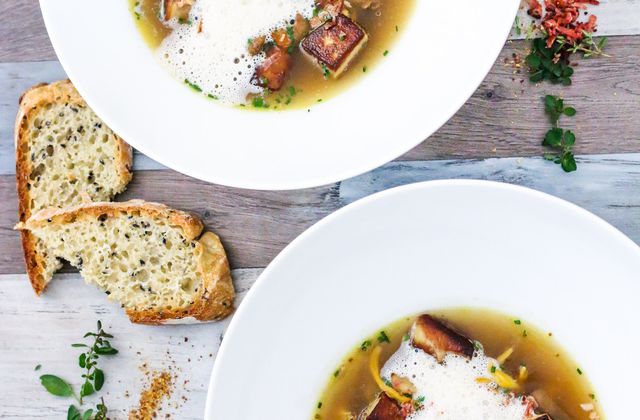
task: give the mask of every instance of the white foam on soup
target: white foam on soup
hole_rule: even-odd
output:
[[[484,355],[479,349],[471,360],[457,354],[447,353],[443,364],[439,364],[434,357],[410,345],[406,340],[385,364],[381,371],[382,377],[390,380],[392,373],[408,378],[415,386],[417,391],[413,398],[424,397],[423,408],[415,412],[406,419],[415,420],[429,420],[433,419],[444,420],[507,420],[516,419],[521,420],[525,418],[526,407],[519,398],[510,396],[496,390],[496,384],[477,383],[477,377],[487,377],[490,365],[498,365],[495,360]]]
[[[298,12],[309,18],[313,12],[313,0],[196,0],[190,12],[190,24],[181,24],[175,18],[168,24],[174,29],[163,41],[157,51],[159,58],[179,80],[186,80],[200,87],[204,92],[215,96],[222,102],[229,104],[245,103],[248,93],[260,93],[264,90],[250,83],[256,67],[264,58],[264,53],[252,57],[247,53],[248,40],[259,35],[269,35],[272,30],[289,24]],[[198,32],[199,22],[202,22],[202,31]]]

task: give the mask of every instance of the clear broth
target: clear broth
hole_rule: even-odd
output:
[[[416,0],[393,1],[389,0],[382,0],[380,8],[373,10],[352,8],[357,11],[350,16],[367,31],[369,38],[366,46],[354,60],[349,69],[338,79],[325,79],[322,71],[315,66],[297,49],[292,54],[294,64],[282,89],[266,94],[264,98],[268,108],[261,107],[257,109],[294,109],[307,108],[313,105],[330,99],[346,89],[359,79],[372,71],[378,63],[385,59],[392,59],[393,53],[392,48],[406,26],[414,9]],[[158,17],[160,6],[159,0],[128,0],[138,28],[149,47],[153,49],[158,47],[171,30],[164,25]],[[247,101],[245,109],[256,109]]]
[[[510,347],[514,347],[514,352],[504,365],[506,371],[515,374],[521,364],[526,365],[530,375],[523,385],[522,392],[536,397],[542,411],[548,413],[555,420],[589,420],[589,413],[581,408],[581,404],[593,403],[600,419],[604,419],[596,394],[582,369],[556,342],[551,332],[544,332],[522,320],[507,315],[484,309],[457,308],[429,312],[469,338],[480,342],[488,356],[496,357]],[[360,344],[352,350],[332,374],[326,387],[321,396],[313,413],[312,419],[348,419],[348,413],[354,414],[354,419],[373,400],[380,391],[369,373],[368,363],[372,347],[382,345],[381,366],[397,350],[403,337],[409,330],[417,316],[411,316],[399,320],[383,328],[391,343],[378,343],[379,331],[362,341],[370,340],[372,345],[364,352]]]

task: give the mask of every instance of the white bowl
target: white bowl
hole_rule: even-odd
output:
[[[477,181],[434,181],[396,188],[365,198],[332,214],[299,236],[271,263],[247,295],[230,324],[213,368],[206,409],[205,419],[262,420],[309,419],[328,378],[345,355],[371,333],[403,316],[440,308],[466,306],[498,309],[552,332],[558,341],[568,350],[591,381],[608,419],[629,419],[637,410],[635,388],[640,372],[636,354],[639,347],[640,250],[633,242],[601,219],[574,205],[542,193],[506,184]]]
[[[520,0],[456,1],[419,0],[413,17],[398,43],[392,47],[388,56],[358,83],[335,98],[312,107],[311,111],[255,112],[221,106],[192,92],[163,69],[139,35],[126,0],[41,0],[40,4],[48,32],[60,62],[81,94],[100,117],[135,148],[161,163],[193,177],[228,186],[258,189],[293,189],[327,184],[363,173],[396,158],[421,142],[448,120],[467,100],[490,69],[505,42]]]

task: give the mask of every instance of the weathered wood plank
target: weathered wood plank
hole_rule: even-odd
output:
[[[0,4],[0,62],[15,61],[40,61],[57,59],[47,34],[37,0],[3,0]]]
[[[510,183],[536,189],[570,201],[596,214],[616,227],[640,245],[640,194],[638,194],[640,182],[640,154],[623,155],[581,156],[578,160],[578,171],[566,175],[556,164],[540,158],[494,158],[482,160],[423,162],[394,162],[363,175],[341,183],[339,195],[343,205],[382,190],[415,182],[442,179],[479,179]]]
[[[220,234],[227,248],[234,268],[261,267],[266,265],[293,239],[319,219],[356,199],[392,186],[431,179],[462,178],[489,179],[523,185],[559,196],[582,206],[603,217],[640,244],[640,197],[637,193],[637,187],[640,183],[640,154],[625,155],[580,156],[578,172],[565,175],[556,164],[537,158],[511,158],[479,160],[394,162],[372,172],[338,184],[306,190],[290,192],[266,192],[239,190],[209,184],[186,177],[169,170],[143,171],[137,173],[131,186],[120,199],[139,198],[158,201],[199,214],[207,226]],[[23,273],[24,269],[18,234],[11,229],[16,220],[16,202],[12,175],[0,176],[0,250],[0,274]]]
[[[232,266],[236,268],[261,267],[266,266],[284,246],[317,220],[336,209],[337,202],[336,198],[337,190],[335,186],[288,192],[265,192],[241,190],[223,187],[196,180],[170,170],[138,171],[127,191],[117,198],[121,201],[135,198],[161,202],[176,208],[191,211],[199,215],[208,227],[220,235],[227,248]],[[17,202],[13,175],[2,175],[0,179],[0,251],[0,274],[24,273],[19,236],[12,228],[16,222]]]
[[[52,60],[56,58],[55,53],[47,36],[37,0],[4,0],[0,5],[0,62],[19,61],[35,61]],[[640,34],[640,20],[638,16],[640,5],[640,0],[602,0],[602,4],[592,10],[599,16],[600,26],[600,35],[631,35]],[[519,13],[522,22],[527,22],[526,10],[523,6]],[[522,38],[524,34],[519,35],[513,31],[511,35],[515,39]]]
[[[469,100],[446,124],[427,140],[401,158],[407,160],[524,156],[540,155],[544,152],[540,143],[549,124],[543,110],[542,98],[546,94],[561,95],[579,111],[575,117],[562,119],[563,126],[574,129],[577,137],[575,149],[580,154],[640,152],[640,89],[640,88],[640,37],[611,37],[607,50],[613,57],[579,60],[573,77],[574,85],[567,87],[547,83],[536,85],[529,83],[524,71],[513,66],[513,55],[526,56],[526,41],[513,42],[506,45],[488,76]]]
[[[140,368],[144,363],[150,370],[168,370],[177,375],[173,395],[164,406],[159,418],[170,412],[175,419],[202,419],[210,372],[224,332],[230,319],[217,323],[183,326],[151,327],[131,324],[119,306],[106,300],[105,295],[92,286],[84,285],[78,274],[65,274],[57,277],[43,297],[35,297],[24,275],[0,276],[0,338],[0,376],[4,385],[0,385],[0,417],[6,419],[65,418],[67,407],[73,400],[51,396],[40,385],[38,377],[45,373],[56,374],[68,380],[78,389],[81,372],[76,358],[80,351],[71,348],[69,344],[81,341],[84,332],[95,329],[96,320],[101,319],[106,329],[114,335],[113,346],[119,349],[119,355],[99,359],[106,374],[106,383],[101,393],[110,410],[111,418],[126,419],[129,410],[137,405],[140,391],[145,384],[145,376]],[[262,271],[256,270],[234,270],[233,275],[238,294],[237,305]],[[95,404],[96,397],[88,397],[89,404]],[[42,369],[35,373],[34,366],[42,364]]]
[[[574,118],[566,120],[566,126],[576,128],[577,141],[576,150],[581,154],[640,152],[640,81],[640,36],[612,38],[608,50],[614,57],[581,61],[574,77],[575,83],[570,88],[547,84],[531,85],[523,74],[514,74],[514,66],[504,62],[513,60],[512,55],[525,53],[525,41],[519,41],[507,44],[489,75],[469,100],[452,119],[426,141],[401,158],[407,160],[521,156],[541,155],[544,151],[539,142],[548,126],[541,100],[545,93],[561,94],[579,110]],[[0,174],[15,173],[12,134],[18,98],[27,87],[42,81],[51,81],[66,77],[58,62],[40,62],[36,63],[0,63]],[[162,167],[137,153],[135,165],[136,169],[149,169]]]

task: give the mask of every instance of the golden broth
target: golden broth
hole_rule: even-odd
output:
[[[523,320],[489,310],[483,309],[458,308],[428,312],[442,319],[460,333],[482,344],[486,355],[496,357],[510,347],[514,347],[514,352],[504,365],[506,372],[517,375],[518,368],[522,363],[528,368],[529,376],[522,386],[522,393],[535,395],[541,410],[549,414],[555,420],[589,420],[589,413],[581,408],[581,404],[588,403],[594,404],[600,419],[604,419],[596,394],[581,368],[557,343],[550,332],[543,332]],[[380,331],[365,339],[359,346],[352,350],[332,374],[326,387],[321,396],[313,413],[313,419],[348,419],[347,412],[356,416],[373,400],[380,391],[370,374],[368,365],[372,347],[382,346],[381,365],[398,349],[403,337],[409,331],[416,315],[398,320],[383,329],[390,342],[379,342]]]
[[[376,10],[361,9],[355,6],[350,17],[367,31],[369,39],[365,47],[354,60],[348,70],[338,79],[325,79],[321,70],[310,62],[297,48],[292,54],[294,64],[282,89],[265,94],[264,102],[268,107],[255,108],[249,100],[246,105],[245,109],[294,109],[307,108],[314,104],[325,101],[345,90],[356,81],[373,70],[382,59],[392,59],[393,53],[392,47],[408,23],[411,14],[415,6],[416,0],[393,1],[389,0],[381,0],[381,6]],[[159,20],[160,0],[129,0],[136,24],[147,44],[154,50],[171,31]]]

